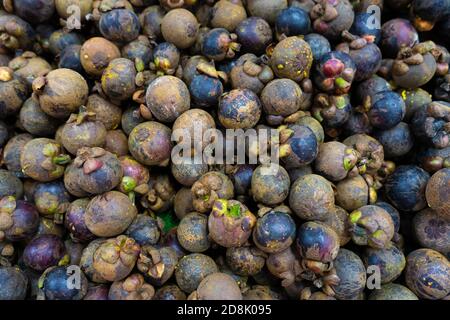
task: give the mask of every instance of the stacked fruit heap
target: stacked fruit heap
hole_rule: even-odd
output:
[[[110,300],[191,299],[412,299],[450,299],[450,57],[450,0],[219,0],[4,0],[0,13],[0,299]],[[211,129],[259,129],[258,134],[276,130],[271,142],[279,142],[279,164],[244,164],[228,159],[227,164],[174,160],[173,149],[196,131],[204,133]],[[212,141],[194,142],[196,152],[204,153]],[[245,157],[261,155],[263,148],[248,146]],[[184,130],[184,136],[172,140],[172,132]]]

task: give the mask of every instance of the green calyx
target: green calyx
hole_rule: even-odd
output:
[[[52,143],[47,143],[43,148],[42,152],[44,156],[52,158],[56,156],[59,152],[60,148],[59,145]]]
[[[240,203],[230,203],[228,200],[224,199],[219,199],[215,201],[212,212],[214,216],[219,217],[224,215],[227,217],[234,218],[238,218],[242,217],[242,212]]]
[[[127,237],[123,236],[124,237],[120,237],[119,241],[119,245],[121,249],[122,248],[126,245],[127,241]]]
[[[44,287],[45,275],[45,274],[41,276],[38,281],[38,288],[41,289]]]
[[[370,237],[368,242],[371,247],[378,248],[382,248],[386,247],[387,238],[386,237],[386,233],[382,230],[378,230],[374,232],[373,232]]]
[[[345,154],[343,158],[343,166],[346,171],[348,171],[352,170],[355,166],[357,162],[358,158],[358,155],[356,151],[350,148],[348,148],[345,150]]]
[[[321,114],[320,110],[316,110],[313,114],[314,117],[317,121],[322,122],[323,122],[324,119],[323,118]]]
[[[237,218],[241,217],[241,208],[239,204],[234,204],[236,205],[232,205],[227,212],[227,216],[235,218]]]
[[[170,69],[171,67],[169,59],[165,58],[161,58],[157,57],[154,59],[154,63],[157,68],[163,71],[166,71]]]
[[[351,161],[349,160],[351,159],[345,158],[344,159],[344,167],[345,171],[349,171],[351,169],[352,165]]]
[[[61,166],[56,166],[54,170],[49,170],[49,174],[54,177],[59,177],[63,175],[65,168]]]
[[[137,72],[141,72],[145,70],[145,65],[142,59],[140,58],[135,58],[135,67],[137,71]]]
[[[380,239],[380,240],[384,238],[385,236],[385,232],[382,230],[379,230],[375,231],[372,235],[372,237],[376,239]]]
[[[367,170],[367,165],[365,164],[361,164],[363,165],[358,166],[358,172],[361,174],[365,174]]]
[[[235,42],[230,42],[229,47],[232,51],[240,51],[241,45],[239,43]]]
[[[370,187],[369,190],[369,203],[372,204],[376,203],[378,197],[376,189],[374,187]]]
[[[362,212],[358,210],[356,211],[354,211],[350,214],[349,219],[352,225],[353,224],[357,224],[360,219],[362,215]]]
[[[65,266],[69,264],[70,262],[70,257],[67,253],[58,263],[58,266]]]
[[[127,176],[122,177],[121,186],[124,192],[128,193],[132,191],[136,188],[137,184],[136,180],[133,177]]]
[[[341,96],[339,96],[335,98],[335,104],[338,109],[344,109],[347,104],[345,97]]]
[[[342,89],[346,88],[350,86],[350,83],[348,82],[344,79],[339,77],[335,79],[335,84],[338,88]]]
[[[86,121],[90,119],[95,119],[96,113],[91,111],[88,111],[86,107],[85,106],[81,106],[77,115],[74,115],[74,120],[76,124],[76,125],[80,125]]]
[[[52,158],[52,162],[57,165],[64,165],[69,163],[71,159],[69,155],[59,155]]]
[[[348,158],[344,158],[343,165],[345,170],[347,171],[351,170],[353,166],[351,160]]]
[[[136,197],[135,192],[132,191],[127,193],[128,197],[133,204],[134,206],[135,204]]]

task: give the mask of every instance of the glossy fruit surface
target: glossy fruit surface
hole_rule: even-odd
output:
[[[272,253],[283,251],[293,243],[295,235],[295,224],[292,218],[287,213],[273,211],[266,214],[260,219],[259,218],[253,232],[253,239],[258,248],[265,252]]]
[[[422,298],[435,300],[436,299],[441,299],[447,295],[450,289],[448,276],[449,262],[443,255],[433,250],[427,249],[419,249],[412,252],[407,256],[406,281],[408,287],[417,295]]]
[[[49,267],[55,266],[64,258],[65,252],[64,244],[60,238],[54,235],[43,235],[33,239],[26,247],[24,251],[24,263],[31,268],[38,271],[43,271]]]
[[[386,182],[386,195],[390,200],[398,209],[406,211],[417,211],[422,209],[426,206],[425,193],[425,188],[430,177],[429,174],[419,167],[413,166],[400,166],[388,179]],[[408,186],[404,193],[402,190],[406,185]]]
[[[342,248],[339,252],[334,263],[336,269],[336,273],[340,280],[339,284],[333,287],[335,294],[335,298],[344,300],[349,299],[353,300],[357,299],[364,289],[366,282],[366,270],[362,261],[355,253],[346,249]]]
[[[138,36],[140,28],[139,21],[137,15],[133,12],[129,10],[125,9],[115,9],[102,14],[99,24],[99,29],[103,36],[109,40],[116,42],[128,42],[135,39]]]
[[[46,271],[41,278],[42,283],[42,287],[41,289],[46,300],[81,300],[85,295],[87,290],[88,282],[84,274],[80,272],[80,284],[79,288],[70,288],[67,285],[70,276],[68,271],[71,266],[60,266],[46,270]]]

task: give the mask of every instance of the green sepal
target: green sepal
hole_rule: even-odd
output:
[[[350,159],[345,157],[343,160],[343,166],[346,171],[348,171],[352,169],[353,165]]]
[[[241,217],[241,208],[239,204],[236,204],[231,206],[228,212],[228,214],[230,217],[237,218]]]
[[[132,177],[128,176],[124,176],[122,179],[121,183],[122,189],[123,187],[124,192],[128,193],[132,191],[136,188],[137,184],[135,179]]]
[[[336,97],[335,102],[337,108],[340,109],[344,109],[347,104],[345,97],[341,96],[337,96],[339,97]]]
[[[49,157],[54,157],[59,151],[59,146],[53,143],[47,143],[43,148],[42,152],[44,156]]]
[[[135,67],[137,71],[137,72],[141,72],[145,70],[145,65],[142,59],[140,58],[135,58]]]
[[[356,211],[354,211],[350,214],[349,219],[352,224],[357,224],[360,219],[362,215],[362,212],[358,210]]]
[[[43,275],[39,278],[38,283],[38,288],[41,289],[44,287],[45,275]]]
[[[69,163],[71,159],[69,155],[60,155],[52,158],[52,162],[57,165],[62,165],[67,164]]]
[[[135,205],[135,201],[136,195],[135,197],[135,192],[131,191],[127,193],[128,197],[133,204],[134,205]]]
[[[65,266],[69,264],[70,262],[70,257],[67,253],[58,263],[58,266]]]
[[[349,87],[350,85],[351,84],[344,79],[339,77],[340,78],[335,79],[335,85],[339,88],[343,89]]]

